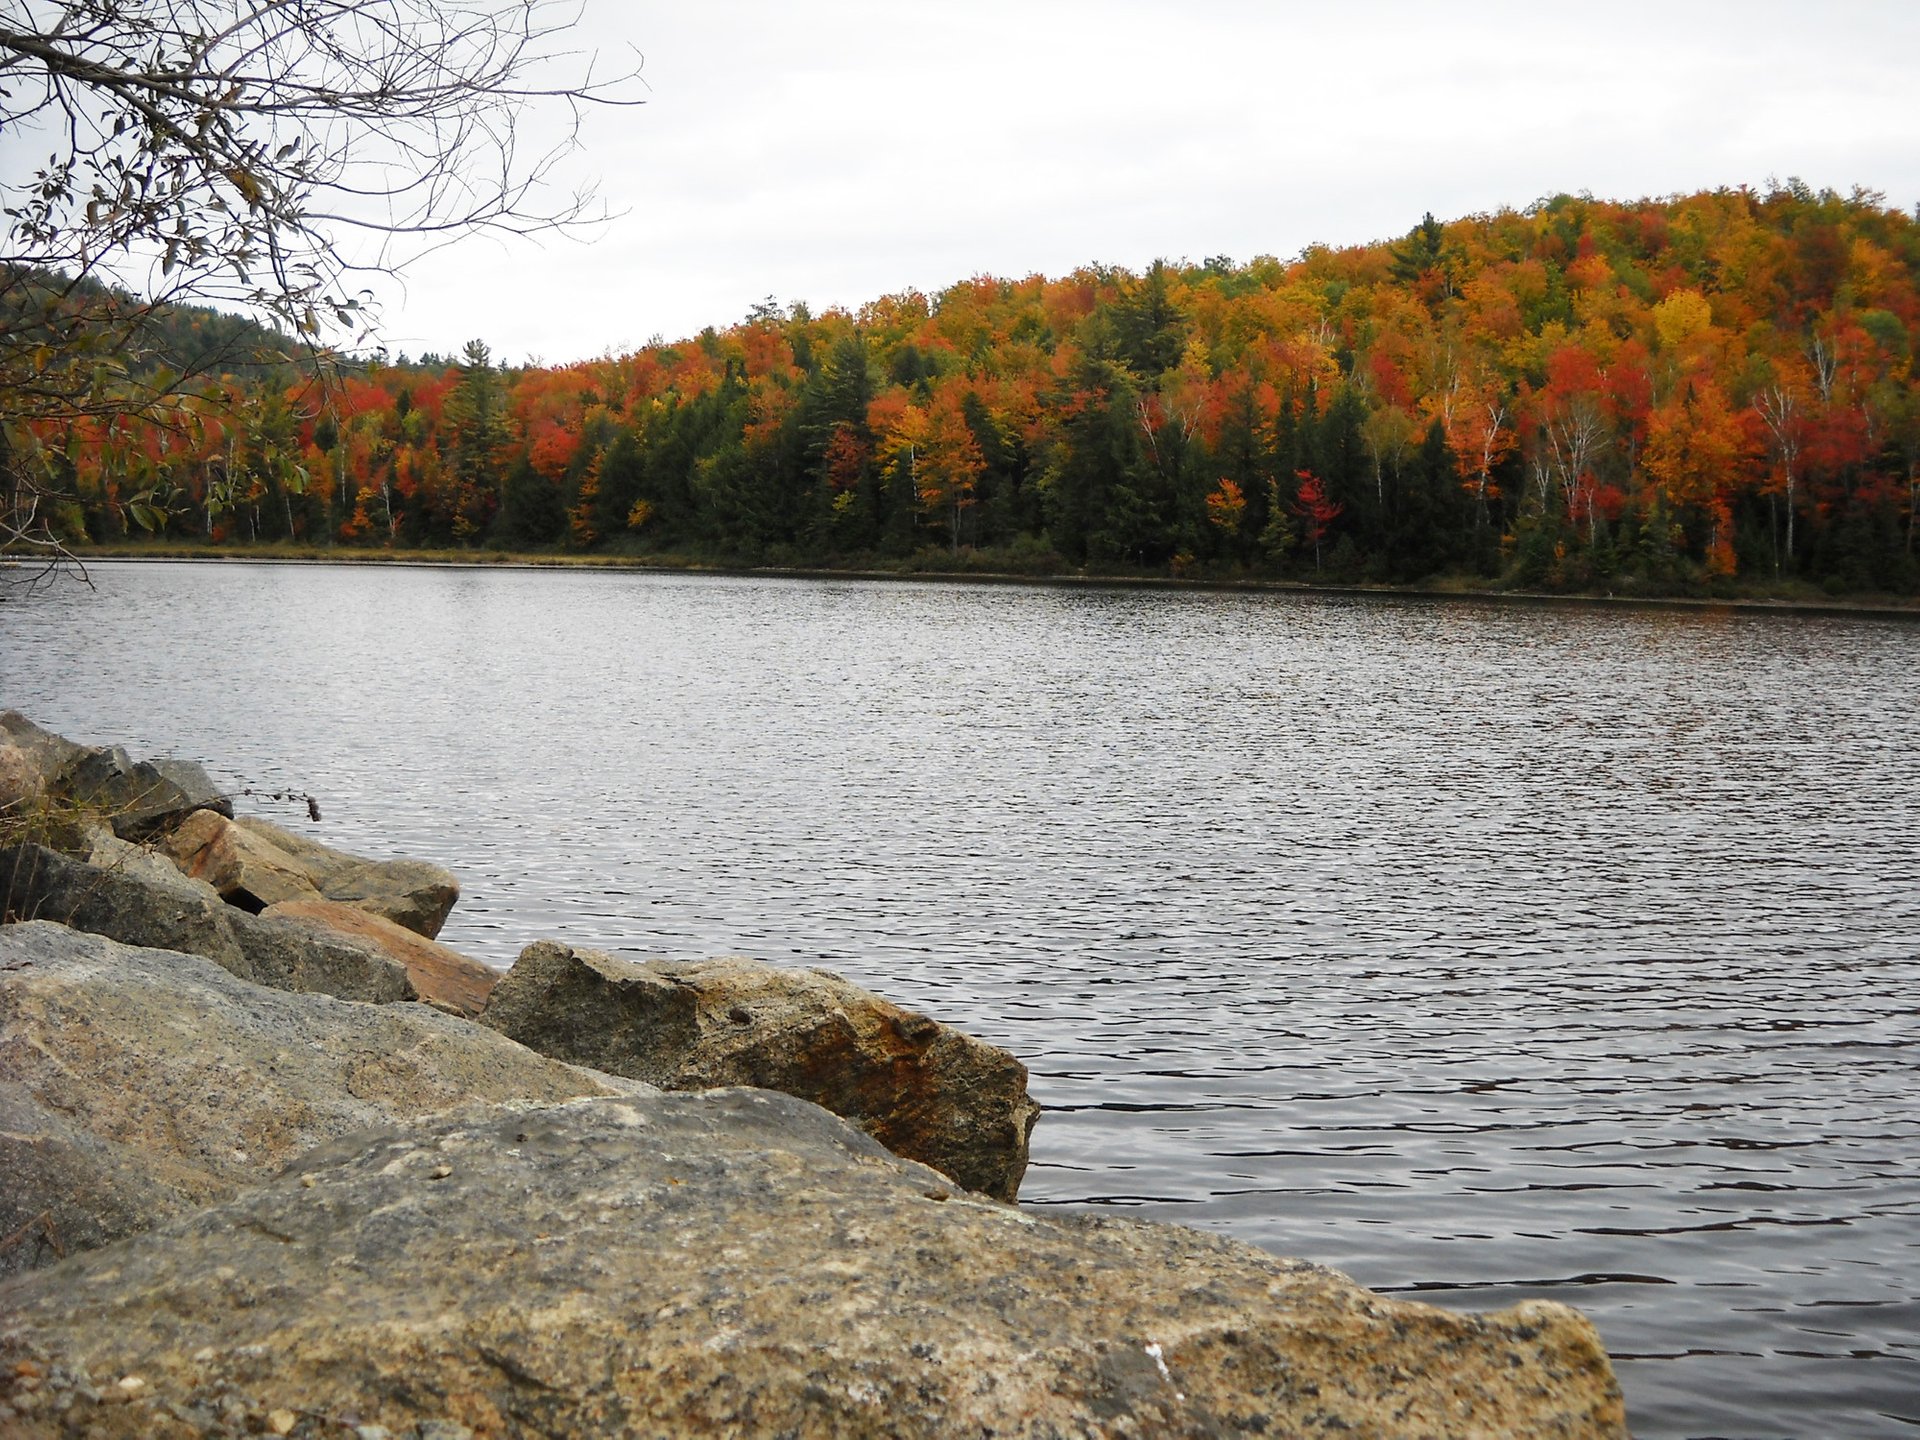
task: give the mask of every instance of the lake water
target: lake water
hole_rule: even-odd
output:
[[[121,564],[94,567],[97,586],[0,607],[0,701],[78,739],[201,757],[221,780],[318,796],[328,843],[443,861],[467,886],[443,939],[502,967],[537,936],[679,957],[735,952],[832,968],[1016,1051],[1045,1106],[1022,1199],[1036,1206],[1100,1205],[1211,1228],[1342,1268],[1372,1287],[1480,1309],[1540,1296],[1579,1305],[1603,1330],[1640,1436],[1896,1436],[1920,1427],[1920,625],[1873,618],[1251,594],[528,571]]]

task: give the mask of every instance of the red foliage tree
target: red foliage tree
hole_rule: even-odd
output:
[[[1296,471],[1299,488],[1292,510],[1303,522],[1302,537],[1314,547],[1316,572],[1321,568],[1321,544],[1329,531],[1332,521],[1342,513],[1345,507],[1328,496],[1323,481],[1309,470]]]

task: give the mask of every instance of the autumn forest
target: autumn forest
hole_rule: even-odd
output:
[[[738,323],[626,354],[553,367],[502,368],[479,340],[453,359],[346,365],[324,385],[285,369],[235,370],[182,387],[166,417],[70,422],[35,436],[71,501],[58,516],[68,540],[599,553],[678,563],[1283,579],[1328,583],[1454,582],[1591,593],[1919,593],[1920,409],[1920,222],[1871,193],[1835,194],[1792,183],[1628,203],[1562,196],[1516,211],[1420,223],[1396,241],[1276,260],[1156,263],[1141,273],[1092,266],[1058,279],[974,277],[936,294],[884,295],[852,312],[763,304]]]

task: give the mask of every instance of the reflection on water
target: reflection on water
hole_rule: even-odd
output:
[[[1274,596],[495,571],[101,566],[101,593],[0,610],[0,700],[81,738],[199,754],[237,783],[311,790],[327,810],[319,839],[443,860],[468,887],[444,938],[501,966],[538,935],[681,956],[733,951],[830,966],[1016,1050],[1046,1107],[1024,1196],[1031,1204],[1124,1206],[1340,1266],[1371,1286],[1479,1309],[1539,1295],[1579,1304],[1603,1328],[1639,1435],[1876,1436],[1920,1426],[1920,1129],[1914,1106],[1920,955],[1920,832],[1913,680],[1920,628],[1877,620]]]

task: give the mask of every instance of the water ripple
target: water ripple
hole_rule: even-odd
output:
[[[1375,1287],[1475,1309],[1555,1297],[1593,1315],[1614,1352],[1639,1436],[1883,1435],[1920,1424],[1920,1114],[1913,1105],[1920,1024],[1920,807],[1913,698],[1920,629],[1878,620],[1332,598],[485,571],[100,566],[101,592],[0,609],[0,700],[77,737],[208,756],[232,783],[318,794],[331,843],[443,860],[467,885],[445,939],[502,966],[538,935],[666,956],[737,952],[833,968],[1016,1050],[1044,1107],[1025,1195],[1033,1205],[1125,1206],[1339,1266]]]

